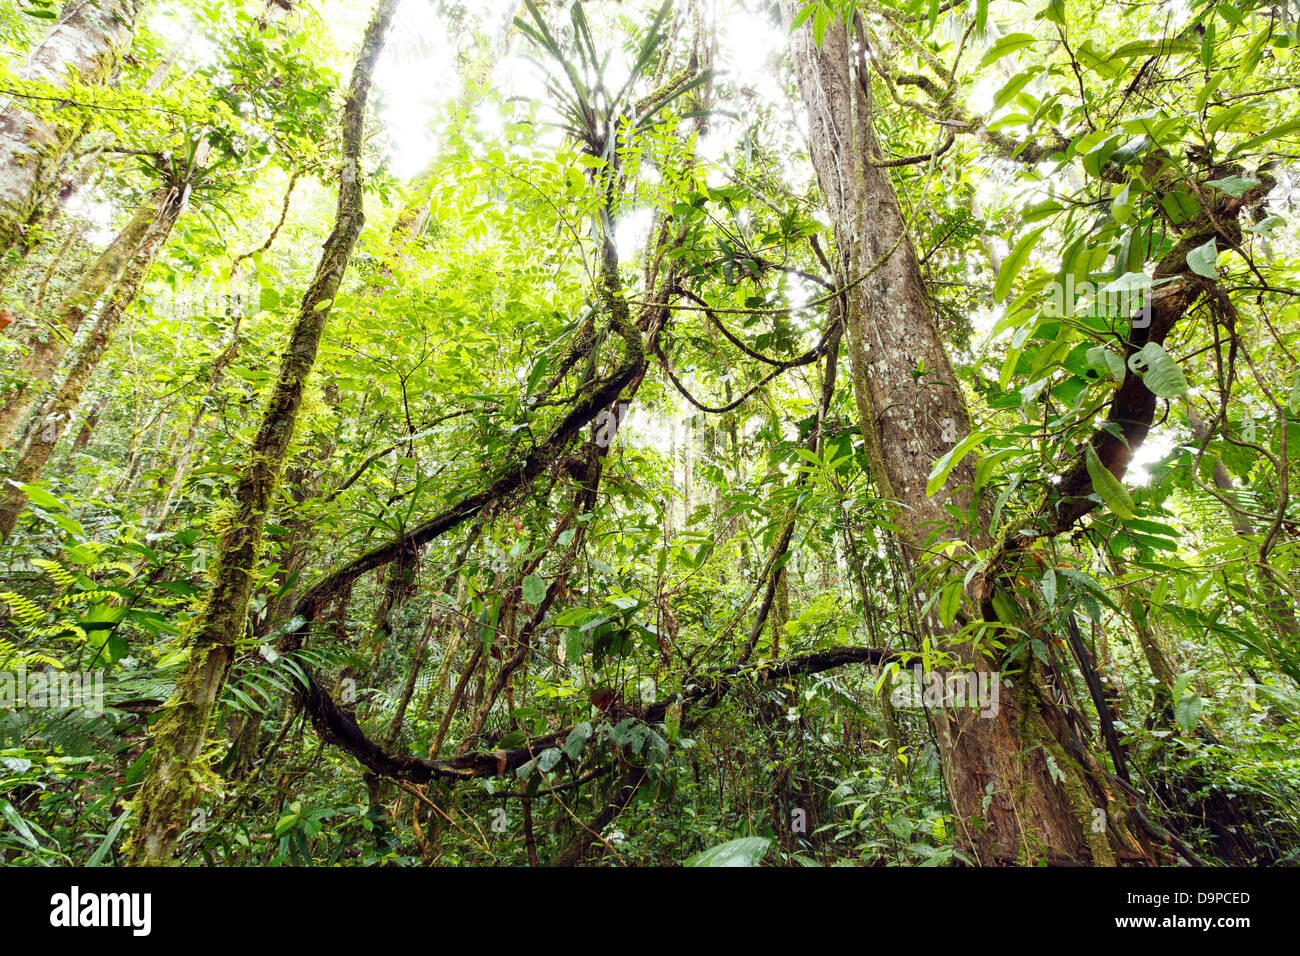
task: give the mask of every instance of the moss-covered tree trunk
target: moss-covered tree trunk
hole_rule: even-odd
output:
[[[989,547],[987,503],[976,499],[970,458],[953,470],[945,489],[930,497],[925,490],[934,461],[970,432],[969,412],[935,321],[933,309],[889,172],[877,165],[869,77],[859,73],[850,51],[851,27],[841,22],[829,27],[819,47],[808,22],[791,39],[794,67],[808,118],[811,155],[833,224],[845,283],[854,283],[846,295],[854,394],[879,496],[898,503],[893,519],[901,526],[909,573],[921,578],[929,566],[936,542],[964,536],[977,547]],[[929,715],[939,748],[959,842],[970,857],[981,864],[1050,862],[1113,863],[1120,859],[1155,859],[1150,850],[1123,825],[1123,804],[1093,758],[1072,737],[1068,722],[1031,672],[1003,682],[997,714],[985,716],[974,710],[930,710]],[[921,622],[937,648],[949,651],[964,668],[987,673],[997,666],[973,650],[969,641],[952,641],[935,622]],[[971,530],[959,531],[945,505],[974,518]],[[803,4],[781,0],[787,25]]]
[[[305,294],[235,496],[234,511],[216,558],[213,587],[189,635],[189,657],[175,693],[156,727],[150,768],[135,803],[136,824],[130,847],[131,864],[165,864],[171,861],[178,838],[212,771],[202,757],[208,725],[234,655],[237,641],[243,634],[268,511],[293,434],[306,380],[314,365],[325,324],[364,221],[360,163],[366,107],[372,76],[399,0],[380,0],[365,33],[352,75],[341,123],[343,157],[334,227],[325,244],[313,278]]]
[[[84,130],[80,119],[68,120],[68,113],[48,108],[55,105],[16,97],[0,115],[0,259],[20,240],[24,228],[53,188],[66,155]],[[132,42],[136,22],[146,0],[71,0],[53,29],[28,56],[26,65],[16,72],[20,79],[48,83],[59,88],[71,81],[95,86],[109,81]]]
[[[151,218],[152,227],[108,297],[62,378],[31,419],[19,447],[19,453],[9,477],[12,482],[27,483],[37,480],[52,454],[63,430],[71,419],[97,366],[110,345],[123,316],[135,300],[142,284],[184,207],[184,191],[178,187],[159,191],[154,202],[146,205],[154,214]],[[7,540],[26,502],[26,494],[11,484],[5,488],[0,505],[0,541]]]
[[[81,326],[96,304],[118,280],[123,271],[141,250],[160,214],[166,190],[159,190],[139,207],[126,224],[54,309],[48,320],[32,331],[26,342],[27,353],[14,371],[14,376],[0,406],[0,445],[6,444],[39,398],[41,385],[49,381],[65,356]]]

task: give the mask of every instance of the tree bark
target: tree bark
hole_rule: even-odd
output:
[[[127,223],[57,306],[48,328],[34,330],[27,341],[28,352],[16,369],[15,379],[0,409],[0,446],[5,443],[38,398],[40,386],[50,380],[65,356],[82,324],[100,299],[118,280],[122,273],[141,251],[161,213],[166,190],[159,190],[138,208]]]
[[[19,241],[25,225],[55,184],[62,162],[83,131],[80,122],[68,122],[55,110],[33,109],[30,101],[18,100],[0,112],[0,258]],[[69,80],[88,85],[99,85],[108,81],[132,43],[136,21],[145,4],[144,0],[101,0],[95,3],[71,0],[54,28],[28,57],[27,65],[16,73],[20,79],[64,86]]]
[[[185,193],[181,188],[159,190],[155,203],[150,204],[152,228],[116,284],[61,381],[30,421],[22,442],[18,458],[9,476],[11,482],[30,483],[38,479],[56,447],[63,426],[70,420],[97,366],[110,345],[124,314],[134,301],[145,278],[185,206]],[[27,495],[20,489],[9,483],[0,502],[0,542],[6,541],[26,503]]]
[[[869,78],[858,71],[850,53],[850,25],[833,23],[818,47],[809,22],[792,34],[791,47],[797,81],[808,116],[811,155],[834,228],[843,274],[855,400],[879,496],[896,503],[893,519],[902,529],[908,571],[919,580],[930,566],[934,545],[958,537],[948,505],[986,529],[978,514],[986,504],[973,494],[973,467],[968,457],[953,470],[946,487],[931,497],[925,491],[934,461],[970,432],[970,417],[940,334],[899,201],[886,171],[871,162],[876,149]],[[929,710],[950,797],[958,842],[975,863],[992,864],[1036,861],[1113,864],[1119,857],[1150,861],[1153,855],[1122,826],[1108,826],[1104,835],[1090,826],[1097,808],[1107,821],[1122,819],[1121,805],[1091,756],[1070,735],[1069,725],[1030,671],[1024,671],[1001,697],[997,715],[983,718],[973,710]],[[972,671],[989,672],[995,668],[966,642],[952,641],[931,622],[921,622],[936,644]],[[788,27],[802,4],[782,0],[783,16]],[[987,532],[975,531],[974,547],[988,547]]]

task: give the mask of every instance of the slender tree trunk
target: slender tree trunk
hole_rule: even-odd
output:
[[[173,858],[177,838],[201,792],[201,779],[212,772],[202,759],[208,724],[225,681],[237,642],[246,628],[248,607],[268,511],[293,434],[306,380],[314,365],[324,327],[364,221],[360,160],[366,107],[372,76],[399,0],[380,0],[365,34],[352,76],[341,122],[343,162],[335,223],[306,293],[281,362],[279,376],[268,399],[248,464],[236,491],[235,510],[217,556],[214,585],[190,635],[189,659],[167,712],[156,727],[151,765],[135,804],[138,816],[129,854],[132,864],[165,864]]]
[[[56,308],[48,327],[35,329],[28,342],[28,352],[16,370],[15,379],[0,409],[0,444],[4,444],[39,397],[40,386],[51,378],[66,354],[82,324],[100,299],[118,280],[123,271],[141,252],[162,212],[169,191],[160,189],[137,209],[128,222]]]
[[[47,104],[33,108],[35,102],[16,98],[0,111],[0,258],[19,241],[25,225],[51,191],[65,157],[84,129],[79,122],[69,123]],[[92,85],[107,83],[132,42],[136,20],[145,5],[144,0],[70,0],[56,26],[29,56],[26,66],[18,71],[18,78],[61,85],[70,80]]]
[[[61,382],[30,421],[10,476],[11,482],[29,483],[38,479],[56,446],[62,426],[70,420],[97,366],[110,345],[124,314],[134,301],[145,278],[184,207],[184,192],[179,186],[165,191],[151,207],[155,212],[153,227],[120,278],[74,357]],[[6,541],[26,503],[27,495],[11,483],[5,490],[0,508],[0,541]]]
[[[188,472],[204,419],[213,401],[225,370],[238,356],[240,343],[239,334],[239,323],[238,318],[230,333],[230,339],[226,346],[216,357],[207,378],[206,387],[192,418],[176,460],[166,493],[152,522],[154,532],[161,531],[168,517]]]
[[[1295,608],[1273,576],[1278,573],[1262,562],[1257,562],[1256,570],[1269,622],[1276,627],[1279,637],[1292,644],[1300,640],[1300,623],[1297,619]],[[1215,458],[1212,474],[1212,480],[1235,531],[1240,537],[1262,536],[1266,530],[1255,527],[1249,518],[1231,506],[1239,492],[1235,482],[1220,459]],[[1196,441],[1203,441],[1207,436],[1207,426],[1194,411],[1188,411],[1188,421]]]

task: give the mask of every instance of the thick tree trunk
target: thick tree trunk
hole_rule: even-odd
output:
[[[32,107],[32,102],[18,98],[0,113],[0,258],[18,242],[25,225],[55,184],[63,159],[84,130],[78,122],[65,122],[56,111]],[[28,57],[27,65],[18,71],[18,78],[61,86],[71,79],[82,84],[103,84],[112,76],[122,55],[131,45],[137,18],[145,5],[144,0],[100,0],[94,3],[72,0],[51,32]]]
[[[211,774],[202,757],[208,724],[225,681],[237,642],[246,629],[248,608],[268,511],[293,434],[306,380],[314,365],[324,327],[364,221],[360,160],[366,107],[372,76],[399,0],[380,0],[366,31],[352,75],[341,123],[343,161],[334,229],[327,240],[281,360],[279,376],[268,399],[248,463],[236,491],[235,508],[218,553],[212,590],[192,629],[188,662],[166,713],[156,727],[151,766],[135,803],[138,817],[129,855],[132,864],[164,864],[171,861],[179,834],[202,791],[204,777]]]
[[[123,316],[135,300],[142,284],[184,207],[184,194],[179,187],[162,192],[150,207],[155,214],[151,219],[153,226],[116,284],[59,384],[29,422],[18,456],[9,476],[11,482],[29,483],[38,479],[55,448],[63,428],[70,420],[97,366],[110,345]],[[25,492],[9,484],[0,501],[0,541],[7,540],[27,500]]]
[[[945,489],[930,497],[925,490],[934,461],[970,432],[969,413],[935,322],[931,303],[888,171],[872,164],[875,148],[869,77],[859,73],[850,53],[848,25],[832,24],[819,48],[809,22],[794,33],[791,43],[795,72],[808,116],[811,155],[834,227],[844,281],[855,398],[874,477],[881,497],[898,503],[893,518],[903,529],[908,570],[919,579],[930,567],[935,542],[959,537],[945,504],[974,519],[970,525],[989,526],[977,517],[983,503],[973,498],[973,469],[969,458],[953,470]],[[1025,672],[1003,691],[996,715],[985,717],[972,710],[938,710],[929,714],[939,747],[958,839],[968,856],[982,864],[1017,862],[1112,863],[1121,858],[1152,859],[1150,852],[1114,821],[1123,819],[1122,804],[1031,672]],[[966,668],[985,673],[995,668],[966,642],[952,641],[925,621],[937,648],[949,651]],[[788,26],[802,3],[782,0],[782,12]],[[1109,822],[1102,833],[1093,824],[1095,818]]]

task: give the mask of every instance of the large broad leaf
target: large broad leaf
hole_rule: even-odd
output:
[[[1234,197],[1239,198],[1247,191],[1260,183],[1257,179],[1237,176],[1230,176],[1223,178],[1209,181],[1208,185],[1212,186]]]
[[[983,431],[977,431],[964,438],[952,449],[936,461],[928,479],[926,491],[927,496],[931,496],[941,489],[946,481],[948,476],[953,469],[969,451],[985,441],[988,437],[988,433]]]
[[[771,838],[747,837],[733,840],[705,850],[692,856],[683,862],[684,867],[750,867],[758,865],[771,843]]]
[[[9,484],[23,491],[33,506],[45,509],[56,509],[66,511],[67,506],[39,485],[27,483],[21,483],[9,480]]]
[[[522,581],[522,593],[525,601],[534,606],[540,605],[544,598],[547,591],[546,582],[540,577],[536,575],[529,575]]]
[[[1034,44],[1038,41],[1033,35],[1026,33],[1013,33],[1000,38],[984,55],[976,69],[980,70],[1004,56]]]
[[[954,580],[943,590],[939,605],[941,622],[945,628],[951,627],[959,609],[964,592],[962,580]]]
[[[1125,364],[1123,358],[1114,352],[1102,346],[1089,348],[1086,354],[1086,359],[1090,367],[1107,370],[1111,378],[1117,382],[1122,382],[1125,376]]]
[[[1217,247],[1215,238],[1211,238],[1209,241],[1187,253],[1186,262],[1193,272],[1204,277],[1213,279],[1217,278]]]
[[[1048,0],[1046,7],[1041,11],[1040,16],[1051,22],[1063,25],[1066,23],[1066,19],[1065,4],[1064,0]]]
[[[564,753],[572,760],[577,760],[594,730],[590,722],[585,721],[578,724],[572,729],[565,742],[563,749]]]
[[[1135,517],[1135,509],[1132,499],[1121,483],[1101,462],[1093,446],[1088,444],[1085,461],[1087,471],[1092,482],[1094,490],[1112,511],[1121,518],[1127,520]]]
[[[995,283],[994,292],[994,300],[1000,302],[1007,297],[1016,278],[1027,260],[1030,253],[1045,230],[1044,226],[1022,237],[1004,261]]]
[[[1198,725],[1203,708],[1203,701],[1199,694],[1188,694],[1177,701],[1174,706],[1174,714],[1180,728],[1185,734],[1191,734]]]
[[[1230,155],[1237,155],[1253,150],[1262,145],[1270,144],[1279,139],[1300,132],[1300,119],[1292,119],[1273,127],[1254,137],[1234,147]]]
[[[1127,272],[1098,291],[1105,294],[1131,295],[1140,293],[1152,287],[1154,283],[1151,277],[1143,272]]]
[[[1056,604],[1058,591],[1057,580],[1054,568],[1049,568],[1044,574],[1039,585],[1049,608],[1054,608]]]
[[[1187,394],[1189,389],[1188,384],[1179,365],[1158,343],[1148,342],[1143,348],[1129,357],[1128,366],[1133,372],[1140,375],[1147,388],[1154,394],[1162,398],[1174,398]]]

